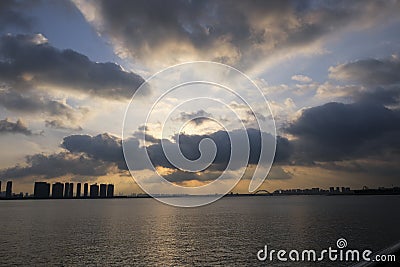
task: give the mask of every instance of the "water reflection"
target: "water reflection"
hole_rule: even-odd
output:
[[[259,264],[256,258],[256,252],[266,244],[277,249],[323,249],[333,245],[339,237],[347,238],[350,247],[377,250],[400,240],[400,230],[396,224],[400,219],[400,215],[397,211],[400,203],[400,197],[396,196],[335,197],[315,196],[292,196],[290,197],[253,197],[225,198],[210,205],[198,208],[178,208],[165,205],[151,199],[46,200],[40,201],[0,201],[1,219],[0,259],[4,265],[38,265],[67,266],[96,265],[117,266],[124,265],[147,266],[205,266],[226,265],[254,266]],[[338,266],[338,264],[327,263],[323,266]],[[275,266],[288,266],[276,261]],[[307,266],[304,262],[295,266]]]

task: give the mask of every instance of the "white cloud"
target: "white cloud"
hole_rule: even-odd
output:
[[[309,83],[313,81],[312,80],[310,77],[303,75],[295,75],[291,77],[292,80],[305,83]]]

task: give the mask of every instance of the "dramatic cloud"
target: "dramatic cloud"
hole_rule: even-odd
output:
[[[200,135],[191,135],[181,134],[174,137],[175,141],[179,140],[179,147],[183,155],[190,160],[194,160],[200,157],[199,145],[201,141],[206,138],[210,138],[216,145],[217,151],[216,156],[210,168],[212,170],[225,170],[229,161],[235,159],[231,159],[231,139],[234,141],[237,136],[248,135],[248,138],[250,147],[248,164],[253,165],[258,163],[260,157],[261,145],[261,134],[269,145],[274,145],[274,140],[272,136],[266,133],[262,133],[258,130],[254,129],[247,129],[246,134],[241,130],[235,130],[231,132],[219,131],[210,134]],[[158,143],[147,147],[147,150],[154,165],[169,168],[174,168],[164,154],[162,145]],[[275,159],[276,163],[287,161],[292,148],[288,140],[282,137],[278,137],[277,142],[277,149]],[[230,169],[234,169],[240,165],[233,163]],[[245,144],[235,144],[243,147],[243,149],[247,149]],[[171,144],[170,140],[165,142],[167,146]]]
[[[378,104],[362,103],[345,104],[341,103],[330,103],[320,106],[304,110],[301,116],[295,121],[285,128],[286,132],[295,136],[297,139],[292,142],[295,144],[295,154],[299,163],[303,162],[336,161],[363,158],[374,156],[381,156],[389,154],[399,154],[400,148],[400,142],[398,138],[400,131],[400,112],[397,110],[392,110]]]
[[[109,172],[113,165],[109,163],[99,160],[95,160],[84,155],[74,154],[63,152],[61,153],[48,155],[40,154],[34,154],[36,155],[26,157],[26,166],[20,166],[18,165],[14,167],[0,170],[1,177],[8,178],[21,178],[34,176],[48,179],[60,177],[66,175],[96,176],[106,175]]]
[[[167,180],[171,182],[185,186],[185,182],[192,181],[204,182],[208,182],[216,179],[221,175],[221,171],[214,171],[192,172],[188,172],[177,170],[171,169],[170,168],[169,173],[163,174],[163,177]]]
[[[51,116],[61,117],[69,120],[73,120],[79,111],[75,109],[63,102],[58,100],[53,100],[49,95],[45,94],[30,92],[21,92],[13,91],[9,89],[0,90],[0,105],[11,111],[25,114],[42,113]]]
[[[6,0],[2,0],[0,3],[0,30],[9,27],[15,27],[25,29],[29,29],[32,22],[32,19],[28,17],[20,11],[25,10],[33,5],[35,1],[28,1]]]
[[[127,169],[124,158],[122,148],[122,142],[120,138],[105,133],[93,137],[88,135],[73,135],[65,137],[62,144],[63,147],[72,153],[84,153],[94,159],[103,161],[116,163],[120,169],[126,170]]]
[[[294,138],[290,141],[293,148],[290,158],[291,163],[295,165],[307,165],[318,166],[326,169],[353,173],[357,172],[366,175],[389,177],[394,178],[398,172],[397,164],[400,159],[400,112],[399,108],[400,98],[400,66],[398,58],[394,56],[388,59],[364,59],[335,66],[329,68],[329,77],[345,84],[336,85],[331,82],[320,85],[317,90],[318,95],[345,101],[346,103],[331,102],[320,106],[304,109],[298,118],[284,126],[283,130]]]
[[[365,176],[393,179],[399,172],[400,144],[400,63],[396,31],[400,22],[400,0],[315,1],[311,0],[254,1],[172,0],[167,2],[159,0],[115,1],[73,0],[50,5],[45,1],[2,0],[0,4],[0,114],[0,130],[3,159],[0,177],[12,178],[35,177],[46,179],[65,176],[75,180],[92,179],[105,175],[115,177],[128,174],[121,139],[110,134],[88,135],[99,131],[118,132],[120,127],[116,117],[123,116],[124,104],[145,81],[140,75],[124,69],[134,69],[146,75],[172,64],[196,60],[210,60],[233,65],[254,79],[269,99],[279,133],[274,164],[268,178],[281,180],[276,184],[293,182],[297,186],[308,179],[325,187],[326,181],[317,181],[316,176],[351,177],[351,182]],[[179,96],[169,98],[156,115],[144,135],[133,127],[125,142],[127,151],[133,151],[132,167],[150,181],[153,177],[142,157],[147,152],[157,171],[173,182],[186,186],[200,185],[216,178],[233,162],[228,171],[230,177],[237,177],[239,171],[246,170],[243,180],[251,178],[260,156],[260,137],[265,138],[271,147],[276,139],[267,133],[258,131],[255,116],[265,121],[271,120],[264,113],[259,99],[250,96],[249,104],[255,107],[254,114],[241,104],[227,102],[240,116],[246,130],[237,130],[238,123],[215,107],[200,104],[189,110],[177,110],[171,117],[172,123],[191,121],[181,133],[160,141],[160,123],[157,116],[183,99]],[[185,157],[193,161],[200,157],[200,143],[209,137],[217,148],[216,158],[206,170],[193,173],[180,171],[167,160],[162,145],[179,147]],[[237,145],[241,154],[247,147],[244,141],[236,142],[241,135],[249,135],[250,157],[247,166],[231,160],[231,144]],[[34,130],[45,126],[46,138],[38,138]],[[230,131],[223,131],[220,124],[206,120],[213,115]],[[60,148],[59,137],[66,132],[83,133],[64,137]],[[124,67],[108,61],[114,59],[117,54]],[[182,72],[170,78],[185,77],[191,73]],[[138,105],[134,111],[139,114],[145,111]],[[268,167],[270,162],[260,162],[260,168]],[[190,90],[181,97],[191,97],[194,92]],[[31,122],[29,127],[15,118]],[[13,165],[27,154],[26,161]],[[382,54],[388,52],[385,58],[371,58]],[[143,98],[154,92],[145,90]],[[85,55],[76,51],[89,51]],[[103,62],[94,62],[95,57]]]
[[[261,60],[266,61],[273,55],[277,57],[287,55],[291,53],[314,53],[319,51],[313,46],[318,46],[325,36],[351,28],[365,28],[373,25],[378,20],[398,15],[399,3],[391,1],[336,1],[332,2],[300,1],[187,1],[183,0],[169,1],[168,6],[162,1],[105,1],[77,0],[73,1],[100,33],[109,36],[116,48],[116,52],[123,56],[130,56],[148,64],[157,66],[190,60],[203,59],[218,61],[230,64],[245,66],[252,66]]]
[[[156,167],[162,167],[169,170],[164,177],[171,182],[175,182],[182,183],[186,181],[211,181],[219,177],[223,171],[234,171],[243,166],[231,158],[231,144],[230,137],[232,141],[239,136],[244,134],[248,135],[250,147],[248,164],[247,176],[254,171],[253,167],[259,162],[261,147],[261,137],[266,138],[268,144],[273,145],[274,140],[271,135],[259,131],[255,129],[247,129],[246,134],[241,130],[236,130],[231,132],[219,131],[210,134],[200,135],[191,135],[181,134],[174,137],[175,142],[179,139],[179,147],[183,155],[190,160],[197,160],[200,156],[199,146],[201,139],[210,138],[216,145],[217,151],[216,156],[213,162],[205,171],[193,173],[178,170],[169,162],[164,153],[161,143],[150,145],[147,149],[151,160]],[[275,159],[275,164],[286,164],[289,160],[292,150],[292,146],[288,140],[282,137],[277,137],[277,149]],[[292,176],[278,167],[274,170],[273,179],[287,179]],[[167,148],[171,143],[165,140]],[[235,144],[238,145],[243,145],[243,150],[246,149],[245,144]],[[230,168],[226,165],[231,162]],[[266,162],[260,162],[261,166]]]
[[[0,38],[0,82],[4,83],[13,89],[20,92],[30,90],[33,88],[56,88],[84,93],[113,99],[130,98],[138,87],[144,82],[140,76],[133,73],[124,71],[120,66],[114,63],[98,63],[90,61],[89,58],[72,50],[60,50],[50,45],[45,37],[39,33],[35,35],[5,35]]]
[[[220,177],[223,172],[222,170],[208,170],[201,172],[195,172],[197,173],[180,171],[178,170],[168,169],[167,173],[163,173],[164,178],[171,182],[179,184],[183,186],[196,186],[204,184],[212,181]],[[289,172],[285,171],[281,166],[273,166],[270,171],[268,175],[268,180],[283,180],[290,179],[294,176]],[[246,169],[242,179],[250,180],[254,172],[254,168],[250,167]],[[233,178],[237,175],[235,172],[230,172],[232,173],[225,174],[228,179]]]
[[[349,63],[343,64],[333,67],[329,67],[329,76],[334,79],[360,83],[366,85],[370,85],[374,86],[379,85],[384,85],[400,83],[400,60],[396,57],[388,59],[365,59],[356,61]]]
[[[338,65],[329,68],[329,77],[344,82],[350,82],[354,85],[349,86],[339,87],[342,91],[338,93],[350,99],[355,102],[360,102],[381,105],[397,105],[400,101],[400,60],[395,56],[388,59],[365,59]],[[335,94],[335,88],[328,88],[326,94]]]
[[[102,134],[93,137],[88,135],[72,135],[64,138],[62,146],[72,153],[82,152],[96,159],[117,163],[122,169],[126,169],[121,145],[122,143],[120,138],[107,134]],[[229,161],[231,154],[231,149],[229,135],[233,138],[238,135],[244,134],[239,130],[231,132],[221,131],[206,135],[191,135],[181,134],[174,137],[176,141],[179,137],[179,146],[184,156],[191,160],[197,159],[200,155],[199,146],[200,141],[206,138],[212,139],[215,143],[217,147],[217,154],[212,167],[214,169],[224,169]],[[174,168],[165,156],[160,140],[158,142],[150,145],[146,148],[152,161],[155,166],[170,168]],[[250,155],[249,164],[257,164],[260,154],[261,135],[259,131],[254,129],[248,129],[247,133],[249,137],[250,147]],[[277,160],[287,160],[289,143],[283,138],[279,138],[278,142],[282,144],[282,148],[278,153]],[[138,148],[139,142],[132,138],[128,140]],[[263,137],[273,142],[273,138],[269,135],[263,132]],[[172,141],[164,140],[167,146],[172,144]],[[145,154],[145,151],[140,152]]]
[[[397,105],[400,101],[400,85],[392,85],[384,87],[379,87],[372,89],[361,91],[363,90],[356,90],[350,95],[356,102],[360,102],[381,105]]]
[[[7,118],[3,120],[0,120],[0,135],[10,133],[15,134],[17,133],[27,135],[32,135],[32,132],[28,128],[21,120],[17,120],[16,122],[13,122],[9,120]]]
[[[49,155],[41,154],[36,154],[31,156],[27,156],[25,166],[16,165],[15,167],[0,170],[0,176],[7,178],[20,178],[34,176],[39,176],[45,178],[55,178],[67,175],[92,176],[90,177],[100,176],[112,173],[119,173],[127,170],[122,151],[121,140],[114,136],[107,134],[102,134],[93,137],[88,135],[73,135],[65,137],[62,146],[66,151]]]

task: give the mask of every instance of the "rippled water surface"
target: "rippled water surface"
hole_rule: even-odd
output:
[[[266,244],[273,249],[312,249],[321,250],[335,245],[338,238],[346,238],[350,248],[379,250],[400,240],[400,196],[310,196],[258,197],[236,197],[224,198],[212,204],[199,208],[177,208],[168,206],[151,199],[124,199],[0,201],[0,265],[5,266],[19,265],[40,266],[125,266],[129,265],[140,266],[255,266],[260,264],[255,255]],[[305,262],[294,264],[273,262],[272,266],[307,266]],[[324,263],[319,266],[347,266],[343,263]]]

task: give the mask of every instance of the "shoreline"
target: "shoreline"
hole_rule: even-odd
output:
[[[341,196],[399,196],[400,194],[399,192],[385,193],[375,192],[377,193],[365,192],[366,193],[332,194],[272,194],[274,193],[268,194],[228,194],[221,197],[224,198],[247,197],[270,197],[299,196],[323,196],[327,197],[336,196],[334,197]],[[95,200],[118,199],[134,199],[153,198],[153,196],[145,195],[138,196],[116,196],[108,198],[82,198],[84,197],[78,198],[75,197],[71,198],[51,198],[53,197],[46,198],[24,197],[0,198],[0,201],[5,200],[65,200]],[[208,197],[212,195],[166,195],[164,196],[156,196],[159,198],[167,198],[188,197]]]

